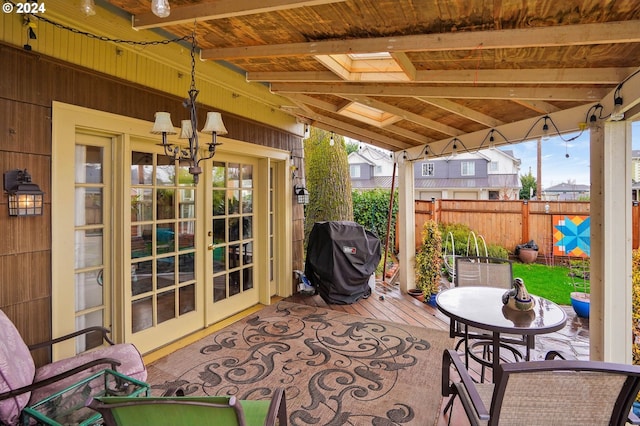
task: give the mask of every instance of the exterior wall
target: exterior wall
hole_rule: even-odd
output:
[[[0,168],[4,171],[16,168],[27,168],[33,179],[45,193],[45,213],[42,217],[8,218],[7,197],[0,198],[0,232],[5,242],[0,247],[0,307],[16,324],[27,344],[49,339],[51,335],[51,157],[51,117],[53,100],[150,121],[156,110],[169,111],[175,118],[187,115],[181,98],[98,73],[34,52],[0,43],[0,53],[3,63],[3,78],[0,84]],[[302,139],[294,134],[223,112],[223,116],[230,138],[293,152],[302,152]],[[303,213],[301,206],[294,204],[292,228],[294,267],[302,265]],[[39,364],[48,361],[49,354],[44,353],[37,356]],[[204,123],[205,108],[199,108],[201,116],[199,120]]]

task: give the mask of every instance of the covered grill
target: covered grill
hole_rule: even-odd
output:
[[[324,300],[330,304],[351,304],[364,297],[368,297],[371,293],[369,281],[381,258],[381,242],[374,234],[355,222],[343,221],[328,221],[315,223],[309,236],[305,267],[305,274]]]

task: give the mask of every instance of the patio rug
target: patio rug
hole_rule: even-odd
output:
[[[447,332],[369,319],[321,308],[285,302],[279,302],[149,365],[148,380],[155,395],[170,387],[181,386],[187,395],[235,395],[241,399],[269,399],[273,388],[281,387],[285,389],[288,414],[292,425],[431,425],[437,422],[441,405],[440,387],[443,349],[453,346]]]

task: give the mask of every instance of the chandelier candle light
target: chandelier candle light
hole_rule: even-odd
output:
[[[192,37],[191,56],[191,86],[188,92],[189,98],[184,101],[183,105],[190,110],[190,120],[181,120],[181,129],[179,139],[188,139],[188,146],[168,143],[167,136],[177,134],[171,120],[169,112],[155,112],[155,122],[151,131],[152,134],[161,134],[165,154],[175,161],[185,162],[189,163],[189,173],[193,175],[194,183],[197,184],[202,170],[200,166],[201,161],[210,159],[215,155],[216,147],[222,144],[216,141],[216,135],[224,135],[228,133],[225,127],[220,112],[208,112],[205,124],[202,133],[212,135],[211,140],[208,144],[208,149],[205,155],[201,157],[197,128],[196,98],[199,92],[195,85],[195,51],[196,47],[195,32]]]

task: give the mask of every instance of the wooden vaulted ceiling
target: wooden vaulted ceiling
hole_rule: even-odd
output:
[[[134,27],[140,29],[160,28],[173,36],[186,36],[195,31],[203,59],[227,62],[246,75],[247,82],[269,85],[271,91],[288,100],[281,108],[306,123],[388,149],[399,151],[436,142],[597,102],[640,67],[640,6],[637,0],[237,0],[170,0],[171,15],[161,19],[151,13],[149,0],[107,0],[113,5],[131,14]]]

